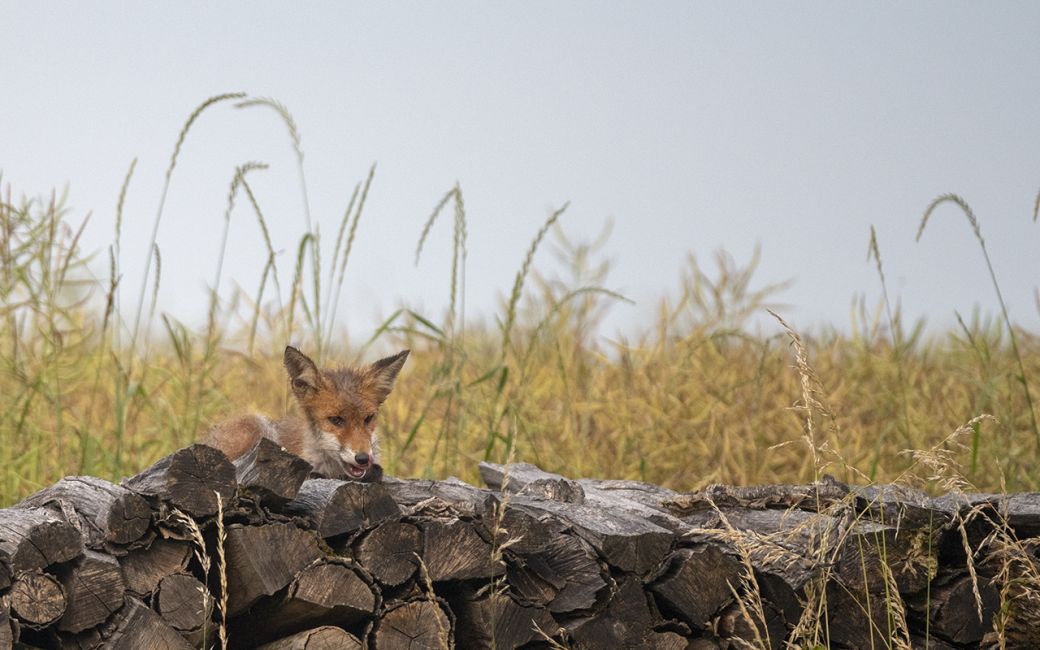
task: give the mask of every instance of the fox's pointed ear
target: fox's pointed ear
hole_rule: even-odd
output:
[[[284,353],[283,362],[288,374],[293,392],[298,398],[312,391],[317,390],[320,380],[319,371],[312,360],[294,347],[287,346]]]
[[[377,397],[381,404],[388,396],[392,390],[396,377],[403,366],[411,350],[405,350],[397,354],[381,359],[373,363],[369,367],[369,371],[374,380]]]

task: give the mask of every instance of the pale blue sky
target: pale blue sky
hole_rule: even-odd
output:
[[[963,216],[949,207],[937,214],[920,244],[913,241],[921,211],[938,193],[962,193],[977,213],[1015,320],[1036,331],[1040,322],[1033,294],[1040,278],[1040,225],[1031,222],[1040,176],[1040,3],[556,3],[23,3],[5,3],[0,24],[0,170],[16,192],[43,193],[68,183],[74,214],[95,213],[84,242],[95,250],[111,242],[117,191],[131,159],[141,159],[127,199],[124,266],[133,297],[171,148],[188,113],[208,95],[240,90],[286,103],[300,126],[313,214],[330,240],[354,184],[379,162],[341,305],[342,317],[358,338],[401,301],[436,313],[447,304],[450,251],[449,221],[437,226],[421,266],[412,266],[416,239],[433,204],[458,180],[464,189],[470,221],[468,314],[489,314],[509,287],[531,238],[551,209],[572,201],[562,223],[574,238],[593,238],[609,218],[616,226],[604,253],[615,262],[606,285],[638,301],[615,307],[610,328],[648,326],[658,297],[675,290],[689,251],[705,260],[720,246],[742,261],[761,243],[763,256],[757,284],[794,278],[784,314],[798,328],[825,321],[846,328],[854,295],[877,300],[880,290],[873,266],[865,260],[870,224],[876,225],[891,289],[909,313],[946,325],[955,310],[997,309],[980,253]],[[272,167],[251,177],[287,269],[303,228],[294,161],[288,139],[272,111],[238,111],[228,105],[203,116],[182,152],[160,234],[164,283],[160,307],[181,315],[201,311],[213,272],[227,188],[236,164],[258,159]],[[228,273],[251,292],[257,284],[265,255],[252,216],[240,200],[234,219]],[[553,269],[547,248],[538,255],[539,268]]]

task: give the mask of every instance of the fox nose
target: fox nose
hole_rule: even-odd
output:
[[[355,460],[358,465],[363,466],[367,466],[370,460],[369,454],[364,452],[355,454]]]

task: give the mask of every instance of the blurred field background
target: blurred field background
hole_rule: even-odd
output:
[[[875,305],[856,299],[848,324],[802,331],[781,306],[783,286],[754,276],[758,257],[738,261],[721,252],[713,259],[691,258],[673,293],[660,298],[656,319],[631,338],[606,335],[599,326],[607,312],[628,298],[608,290],[609,261],[600,253],[609,228],[595,241],[568,237],[565,205],[550,213],[529,240],[499,256],[517,269],[493,319],[466,317],[467,220],[464,187],[452,188],[415,222],[415,259],[432,236],[452,238],[450,307],[441,313],[419,313],[404,306],[386,315],[371,340],[355,340],[335,320],[345,275],[366,272],[349,264],[354,237],[374,175],[359,180],[340,222],[310,223],[299,241],[272,243],[249,177],[262,163],[239,166],[230,181],[224,228],[234,209],[256,224],[266,242],[255,290],[244,290],[222,280],[223,255],[197,263],[212,270],[209,316],[202,325],[154,306],[165,273],[158,241],[127,251],[121,238],[123,196],[134,179],[131,165],[118,200],[116,227],[107,250],[84,250],[79,241],[88,216],[67,211],[60,193],[3,185],[0,225],[0,498],[5,506],[67,474],[91,474],[114,480],[136,472],[172,450],[191,443],[209,424],[232,413],[255,410],[277,416],[292,408],[280,356],[291,341],[325,365],[366,362],[403,347],[414,350],[381,417],[383,464],[391,475],[477,479],[477,461],[517,458],[569,476],[640,479],[687,491],[716,481],[741,484],[807,481],[825,471],[848,481],[936,481],[954,475],[978,490],[1034,490],[1040,488],[1040,442],[1035,403],[1040,366],[1040,339],[1002,314],[957,313],[957,327],[940,333],[906,320],[884,284],[884,242],[864,236],[863,251],[877,269],[884,299]],[[967,263],[992,276],[980,224],[962,198],[950,195],[921,206],[921,238],[934,228],[974,228],[982,254]],[[191,115],[176,141],[165,180],[176,174],[177,155],[197,120],[216,102],[249,102],[277,110],[297,151],[300,143],[292,115],[278,102],[229,95],[210,98]],[[123,277],[120,271],[123,256],[149,253],[148,278]],[[539,273],[539,262],[556,257],[568,275],[551,279]],[[908,450],[926,450],[945,464],[919,463]],[[794,336],[800,339],[808,356],[799,364]],[[771,307],[792,329],[767,315]],[[154,225],[163,219],[164,191]],[[995,417],[963,426],[984,413]]]

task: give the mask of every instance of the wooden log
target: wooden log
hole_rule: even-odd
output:
[[[508,545],[512,552],[519,554],[535,553],[540,551],[552,540],[568,529],[568,525],[548,513],[534,510],[512,508],[509,502],[510,497],[489,496],[484,502],[483,511],[479,514],[484,536],[489,539],[495,539],[499,545]]]
[[[671,549],[674,538],[674,533],[643,518],[623,511],[617,512],[584,504],[569,504],[517,495],[510,499],[509,507],[525,510],[535,516],[539,513],[546,513],[568,524],[576,533],[587,541],[611,565],[622,571],[644,576],[656,569]]]
[[[311,522],[321,537],[326,538],[355,532],[401,516],[401,509],[381,483],[366,483],[333,479],[309,479],[303,483],[296,497],[281,509],[284,513],[305,518]]]
[[[495,494],[491,491],[475,487],[453,477],[443,481],[388,478],[384,479],[383,484],[395,502],[400,505],[405,515],[445,515],[469,518],[477,518],[483,513],[487,499]]]
[[[958,645],[973,646],[979,644],[988,631],[993,630],[993,618],[1000,607],[1000,595],[996,585],[988,578],[980,576],[977,585],[982,601],[982,618],[980,619],[974,593],[973,579],[965,573],[951,577],[944,577],[933,584],[928,594],[919,594],[911,604],[911,608],[923,613],[925,607],[930,618],[929,627],[930,633]]]
[[[6,551],[0,550],[0,591],[4,590],[11,586],[12,582],[11,559],[9,555]]]
[[[147,502],[140,496],[124,488],[98,478],[86,476],[65,477],[53,485],[26,498],[16,507],[51,507],[61,512],[67,520],[79,529],[87,546],[99,549],[106,544],[127,545],[140,539],[148,531],[152,514]]]
[[[41,629],[57,621],[65,613],[67,604],[65,591],[58,579],[37,569],[22,574],[16,579],[11,589],[9,601],[11,611],[23,625],[32,629]],[[4,624],[9,623],[5,618]]]
[[[75,633],[99,625],[123,605],[125,586],[118,561],[114,557],[91,550],[86,550],[83,555],[72,562],[61,566],[56,571],[67,596],[67,607],[57,626],[59,630]]]
[[[538,552],[518,555],[507,549],[508,566],[507,573],[511,589],[525,601],[546,606],[551,612],[560,614],[578,612],[592,609],[600,595],[609,583],[609,574],[598,562],[595,551],[581,538],[571,534],[561,533],[546,543]]]
[[[732,603],[721,613],[715,623],[717,633],[724,641],[729,643],[728,647],[739,647],[766,648],[777,650],[784,647],[787,630],[783,619],[777,611],[767,606],[763,606],[764,621],[754,617],[750,610],[743,609],[736,603]],[[837,647],[868,648],[872,646],[851,645]],[[831,624],[835,628],[841,624]],[[752,620],[747,619],[750,613]],[[888,647],[883,645],[878,647]]]
[[[4,594],[0,596],[0,648],[12,648],[19,639],[18,623],[10,617],[10,594]]]
[[[859,590],[852,590],[833,579],[826,587],[827,616],[829,621],[840,621],[839,625],[831,624],[826,626],[825,630],[828,634],[826,640],[827,647],[857,648],[883,648],[892,646],[896,631],[889,620],[889,612],[907,608],[898,593],[870,592]]]
[[[276,443],[266,438],[261,438],[247,453],[234,461],[236,476],[240,488],[252,494],[263,504],[277,507],[293,499],[311,471],[311,465],[301,458],[287,451]]]
[[[422,553],[423,547],[422,535],[418,527],[409,523],[398,521],[387,521],[369,532],[353,544],[354,557],[380,584],[390,587],[401,585],[414,575],[418,565],[417,557]]]
[[[348,561],[336,558],[327,558],[319,561],[299,572],[283,597],[262,601],[255,605],[247,616],[242,616],[232,622],[230,633],[237,645],[251,646],[300,631],[324,625],[332,625],[349,628],[374,615],[381,603],[379,593],[360,569]]]
[[[228,583],[228,615],[233,617],[249,608],[262,597],[271,595],[289,585],[297,573],[323,555],[313,532],[300,529],[291,524],[278,523],[259,526],[231,525],[226,530],[225,552],[227,565],[226,572]]]
[[[46,508],[10,508],[0,510],[0,551],[10,558],[11,573],[16,574],[35,569],[41,569],[56,563],[65,562],[78,556],[83,550],[83,539],[75,527]]]
[[[131,593],[143,598],[153,593],[164,577],[185,571],[192,554],[191,544],[187,541],[168,539],[156,539],[146,548],[133,550],[125,556],[119,558],[127,590]]]
[[[470,594],[451,600],[452,610],[456,616],[456,637],[465,640],[466,647],[494,647],[498,649],[513,649],[538,641],[544,641],[545,637],[557,637],[562,630],[548,611],[541,607],[520,605],[505,593],[483,594],[477,596]]]
[[[365,647],[357,637],[340,628],[332,626],[323,626],[312,629],[302,631],[290,636],[258,646],[255,650],[361,650]]]
[[[567,503],[585,503],[585,493],[581,485],[560,475],[548,472],[528,463],[516,463],[502,465],[481,461],[479,468],[481,478],[488,487],[497,491],[518,494]]]
[[[397,650],[403,648],[410,650],[437,650],[454,647],[453,621],[439,600],[422,599],[396,603],[389,605],[377,620],[370,637],[373,650]]]
[[[59,633],[55,645],[72,650],[93,650],[98,647],[107,650],[190,650],[191,644],[166,623],[161,617],[136,598],[128,597],[122,608],[101,626],[76,634]]]
[[[161,580],[153,597],[153,607],[166,623],[194,646],[203,646],[207,634],[211,635],[214,631],[211,619],[213,608],[213,600],[203,583],[191,575],[182,573],[166,576]]]
[[[742,567],[736,559],[720,550],[717,545],[705,544],[694,547],[678,549],[665,562],[662,574],[654,579],[650,587],[663,611],[697,629],[707,629],[712,619],[724,608],[733,601],[733,590],[739,589]]]
[[[235,467],[221,451],[205,445],[196,444],[177,451],[161,459],[151,467],[123,482],[125,487],[135,492],[166,502],[196,518],[212,516],[217,510],[217,494],[219,494],[225,505],[229,503],[236,490]]]
[[[421,523],[424,541],[422,556],[431,581],[436,582],[476,579],[489,579],[494,576],[502,575],[504,568],[503,563],[493,561],[491,545],[478,534],[473,523],[461,520],[455,520],[447,522],[432,520]]]
[[[605,608],[592,615],[568,623],[566,627],[577,648],[590,649],[621,647],[643,647],[643,641],[652,631],[655,621],[654,617],[645,594],[638,580],[626,577],[618,586],[611,596]]]

